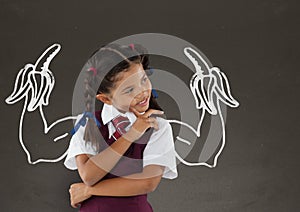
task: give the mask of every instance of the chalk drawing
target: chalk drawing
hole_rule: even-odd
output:
[[[221,101],[228,106],[233,107],[238,107],[239,103],[232,96],[230,90],[229,82],[225,74],[221,72],[219,68],[215,67],[210,68],[204,58],[196,51],[190,47],[184,47],[184,53],[189,60],[191,61],[195,68],[195,73],[192,77],[190,81],[190,88],[193,95],[195,99],[197,109],[201,110],[201,117],[198,124],[197,129],[195,129],[190,125],[184,122],[177,120],[168,120],[169,123],[176,123],[187,127],[198,137],[200,137],[200,131],[202,124],[206,111],[212,115],[218,115],[221,121],[222,133],[221,147],[215,156],[212,165],[205,162],[192,163],[185,160],[176,152],[176,157],[184,164],[190,166],[196,166],[203,165],[212,168],[216,166],[218,158],[222,151],[225,145],[225,125],[220,106],[220,101]],[[176,138],[180,141],[188,145],[192,144],[191,142],[178,136]],[[215,95],[217,100],[215,103],[213,100],[213,95]],[[207,86],[205,86],[204,80],[208,80]],[[204,67],[200,67],[199,63],[204,65]]]
[[[67,155],[67,150],[59,157],[55,159],[39,159],[32,162],[30,153],[24,144],[22,131],[24,116],[26,112],[31,112],[37,109],[39,110],[44,126],[44,133],[47,134],[51,128],[60,123],[69,120],[76,120],[77,116],[70,116],[59,119],[49,125],[48,124],[43,111],[43,106],[48,106],[50,95],[54,87],[55,81],[53,73],[50,71],[49,67],[50,63],[58,53],[62,47],[58,44],[54,44],[47,49],[46,49],[38,59],[35,64],[26,64],[19,72],[16,78],[13,93],[5,100],[7,104],[13,104],[25,98],[23,109],[19,121],[19,141],[23,149],[27,156],[28,163],[32,164],[36,164],[40,162],[57,162],[61,160]],[[176,152],[176,156],[184,165],[193,166],[203,165],[212,168],[216,166],[218,158],[222,151],[225,145],[225,124],[220,106],[220,101],[230,107],[238,107],[239,103],[232,96],[230,90],[229,82],[225,74],[217,67],[209,67],[204,58],[196,51],[190,47],[185,47],[183,51],[187,58],[191,61],[195,68],[195,72],[190,81],[190,89],[195,99],[197,109],[201,110],[201,116],[198,124],[197,129],[186,123],[178,120],[166,120],[170,123],[176,123],[187,127],[198,137],[200,137],[200,132],[203,120],[206,112],[212,115],[218,115],[220,118],[222,126],[222,135],[221,146],[214,158],[214,161],[212,165],[205,162],[192,163],[185,160]],[[53,141],[55,142],[66,137],[70,133],[65,133],[62,135],[57,136]],[[189,146],[191,142],[178,136],[175,138]],[[213,96],[215,95],[217,100],[215,102]],[[199,63],[204,65],[201,67]],[[205,79],[208,83],[204,83]]]
[[[49,102],[50,95],[54,87],[55,83],[54,75],[49,68],[50,63],[56,55],[57,55],[61,48],[60,44],[54,44],[46,49],[42,54],[37,60],[35,64],[27,64],[21,69],[17,75],[14,86],[14,89],[11,95],[5,99],[7,104],[13,104],[19,101],[24,98],[25,99],[19,122],[19,141],[23,149],[27,156],[27,160],[29,164],[36,164],[40,162],[57,162],[64,158],[67,154],[67,150],[59,157],[55,159],[45,159],[41,158],[35,161],[31,161],[31,155],[24,143],[23,138],[23,122],[26,111],[29,112],[35,111],[37,108],[39,111],[43,122],[44,128],[44,133],[47,134],[51,128],[60,123],[69,120],[74,120],[77,118],[73,116],[65,117],[57,120],[48,126],[48,124],[43,111],[43,106],[47,106]],[[55,138],[54,141],[55,142],[65,137],[70,133],[65,133],[62,135],[60,135]]]

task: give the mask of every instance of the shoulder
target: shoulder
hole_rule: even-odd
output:
[[[69,146],[67,152],[68,150],[67,156],[64,162],[64,165],[69,169],[73,170],[77,169],[76,158],[77,155],[86,154],[90,155],[94,155],[97,154],[97,148],[90,142],[86,142],[84,139],[85,126],[79,125],[79,127],[77,131],[72,136],[70,140]],[[76,118],[75,125],[78,124],[78,123],[83,116],[83,114],[79,114]]]
[[[167,137],[171,139],[173,142],[173,135],[172,128],[169,122],[164,118],[158,116],[156,118],[158,125],[158,130],[154,130],[151,136],[151,139],[149,139],[153,141],[156,140],[160,140],[161,138],[165,138]]]
[[[157,116],[156,118],[159,128],[159,130],[164,130],[162,131],[168,130],[172,130],[172,128],[169,122],[164,118]]]
[[[176,162],[175,145],[171,126],[167,119],[160,117],[156,117],[159,126],[159,130],[154,130],[147,144],[143,153],[143,167],[150,165],[159,165],[165,167],[162,178],[172,179],[176,178],[178,175],[176,166]]]

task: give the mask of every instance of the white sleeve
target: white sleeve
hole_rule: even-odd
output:
[[[157,117],[158,125],[159,128],[156,132],[155,128],[144,150],[143,157],[143,167],[152,164],[160,165],[165,166],[165,169],[162,178],[173,179],[178,176],[174,143],[172,128],[169,122],[161,117]]]
[[[87,142],[83,139],[85,128],[85,126],[80,126],[80,127],[78,130],[72,137],[69,144],[67,156],[64,162],[64,164],[68,169],[75,170],[77,169],[76,161],[75,157],[80,154],[85,154],[96,155],[97,153],[96,148],[90,143],[92,142]],[[84,114],[79,114],[81,115],[78,115],[75,125],[77,124],[80,119],[83,115]]]

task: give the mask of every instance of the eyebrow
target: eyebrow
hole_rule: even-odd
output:
[[[128,86],[121,91],[123,92],[127,89],[132,87],[132,85]],[[146,75],[146,74],[145,72],[141,78],[141,81]]]

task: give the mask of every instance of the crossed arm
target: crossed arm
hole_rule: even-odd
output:
[[[95,156],[84,154],[76,155],[76,161],[79,173],[80,176],[84,183],[78,183],[72,184],[69,191],[71,195],[71,204],[73,207],[77,207],[79,203],[87,199],[93,195],[98,196],[131,196],[153,192],[158,185],[164,172],[164,166],[154,165],[148,165],[144,167],[142,172],[120,177],[99,181],[112,169],[131,144],[132,143],[121,137],[111,145],[111,146]]]

